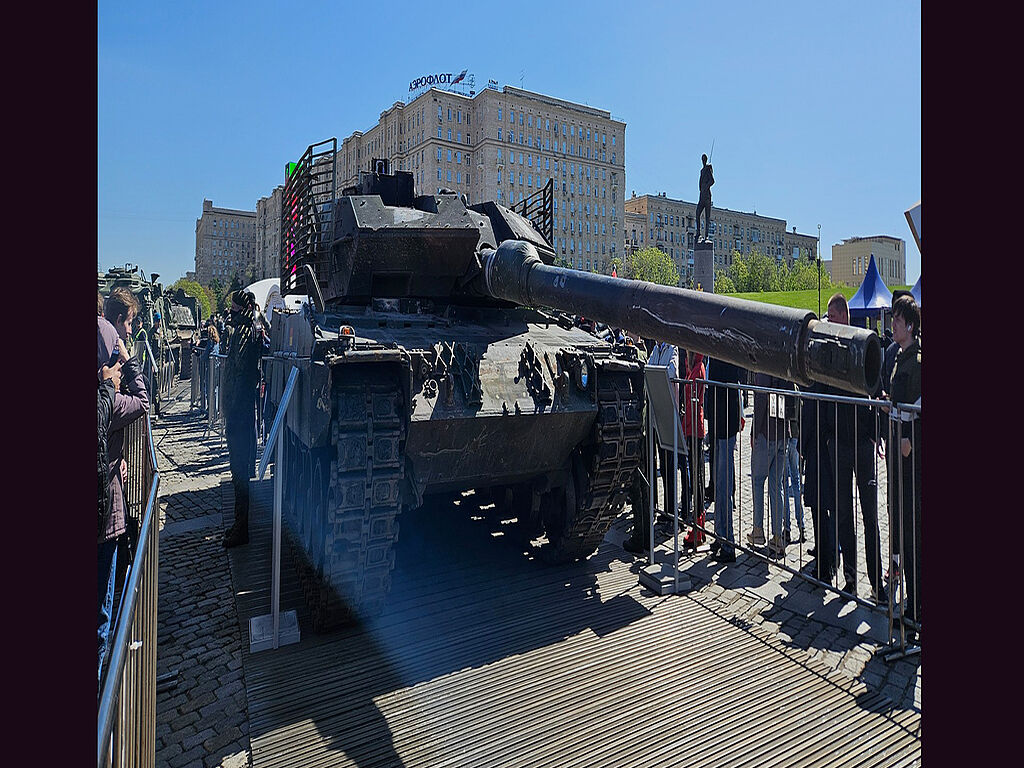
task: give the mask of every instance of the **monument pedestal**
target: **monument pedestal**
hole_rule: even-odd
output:
[[[714,293],[715,262],[714,255],[714,244],[710,241],[698,241],[694,246],[694,269],[693,282],[695,290],[699,286],[705,293]]]

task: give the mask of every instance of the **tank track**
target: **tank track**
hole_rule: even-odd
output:
[[[402,509],[400,491],[404,476],[406,430],[403,397],[399,383],[378,370],[371,371],[345,370],[334,388],[334,417],[331,424],[332,446],[336,454],[332,460],[321,533],[321,557],[302,551],[298,571],[317,632],[381,612],[389,592],[395,559],[393,548],[399,532],[398,516]]]
[[[634,471],[639,466],[643,436],[640,398],[643,392],[630,374],[616,371],[600,371],[597,377],[598,418],[595,430],[597,442],[592,451],[589,467],[583,465],[586,475],[582,483],[582,499],[578,500],[576,513],[569,520],[554,545],[553,559],[562,562],[588,557],[597,549],[617,515],[627,500]]]

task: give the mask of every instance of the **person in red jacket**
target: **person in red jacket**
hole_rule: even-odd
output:
[[[683,507],[686,521],[699,527],[689,531],[683,540],[686,546],[697,546],[703,542],[704,536],[700,529],[704,524],[704,475],[703,442],[705,435],[704,412],[703,405],[705,385],[696,381],[707,377],[702,354],[685,350],[685,381],[680,389],[680,399],[681,429],[688,446],[689,463],[688,470],[683,472]]]

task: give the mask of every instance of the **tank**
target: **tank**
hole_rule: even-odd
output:
[[[128,263],[123,268],[119,267],[110,268],[106,273],[98,273],[98,291],[105,299],[115,287],[125,287],[136,297],[140,306],[138,315],[155,354],[159,354],[159,345],[167,343],[166,324],[162,321],[160,333],[154,334],[154,318],[158,311],[163,318],[167,313],[166,304],[161,284],[157,281],[158,275],[153,273],[148,280],[141,267]],[[147,359],[146,376],[152,378],[153,392],[159,392],[160,366],[154,366],[150,371],[150,364]]]
[[[191,378],[191,352],[193,345],[197,343],[201,311],[198,299],[188,294],[180,287],[163,294],[163,304],[164,308],[161,312],[164,321],[166,342],[178,367],[179,377],[183,379]]]
[[[516,534],[540,544],[541,559],[561,563],[593,554],[624,505],[641,454],[643,378],[633,349],[613,345],[573,326],[566,313],[581,315],[799,381],[822,380],[860,386],[880,348],[867,332],[819,323],[804,312],[558,268],[551,245],[551,186],[512,209],[494,202],[472,204],[456,193],[415,194],[411,172],[390,173],[386,161],[375,161],[353,187],[337,190],[335,161],[337,141],[310,146],[299,162],[287,166],[282,216],[281,293],[311,296],[299,311],[274,312],[270,356],[265,360],[271,413],[279,401],[292,366],[299,368],[299,380],[285,419],[285,451],[274,470],[282,472],[285,533],[300,561],[300,574],[317,631],[381,609],[388,594],[402,514],[433,495],[472,490],[490,495],[504,514],[514,515]]]

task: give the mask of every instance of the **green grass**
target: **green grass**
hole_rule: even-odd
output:
[[[754,292],[727,294],[734,297],[767,303],[808,310],[818,314],[818,290],[813,290],[768,292]],[[834,290],[827,289],[823,286],[821,294],[821,315],[825,311],[827,302]],[[858,288],[842,286],[838,289],[849,299],[855,294]],[[900,288],[908,291],[911,286],[894,286],[890,291]]]

